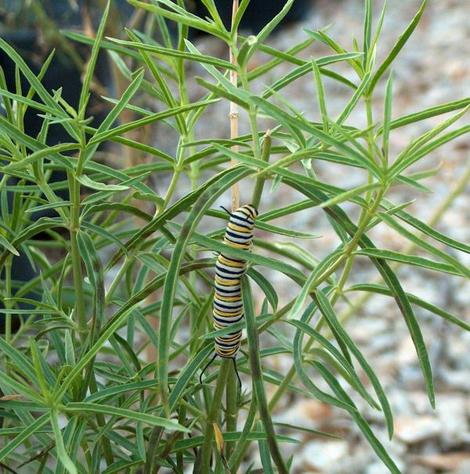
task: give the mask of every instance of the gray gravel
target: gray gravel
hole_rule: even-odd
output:
[[[372,362],[386,389],[396,418],[395,437],[388,442],[382,416],[357,402],[402,471],[407,474],[470,473],[470,360],[469,356],[470,335],[417,308],[416,312],[421,324],[434,369],[438,406],[434,412],[428,402],[415,352],[405,324],[396,306],[388,297],[374,297],[349,320],[348,328],[353,338]],[[470,4],[468,0],[439,0],[429,4],[420,25],[394,65],[394,91],[393,118],[441,103],[470,96]],[[317,429],[334,429],[344,435],[342,440],[303,437],[299,447],[289,449],[295,454],[294,473],[385,474],[387,470],[378,460],[355,426],[343,412],[327,407],[316,401],[299,399],[281,407],[275,416],[281,421],[300,422]],[[398,186],[390,191],[389,198],[398,203],[416,199],[408,210],[425,221],[430,218],[468,166],[470,140],[468,135],[439,149],[418,164],[413,170],[423,170],[441,166],[439,174],[424,181],[432,192],[424,193]],[[329,34],[347,49],[351,49],[353,38],[362,39],[362,0],[333,1],[321,0],[304,23],[279,33],[271,43],[282,50],[305,38],[303,28],[318,29],[330,24]],[[401,267],[399,273],[406,290],[469,320],[470,285],[462,279]],[[319,211],[311,210],[298,214],[295,220],[279,220],[278,224],[322,235],[321,239],[298,242],[319,258],[337,244],[334,233]],[[377,55],[377,63],[382,60],[419,7],[417,0],[390,0]],[[436,227],[450,236],[466,242],[470,241],[469,189],[452,204]],[[313,119],[319,119],[313,80],[310,74],[282,92],[293,105]],[[317,162],[314,167],[323,180],[338,186],[350,187],[365,182],[362,172],[350,170],[346,173],[335,165]],[[200,135],[228,137],[227,103],[214,108],[199,130]],[[403,128],[391,135],[392,157],[411,140],[437,124],[442,116]],[[335,117],[340,113],[349,96],[347,89],[329,80],[325,82],[329,115]],[[378,247],[400,250],[407,246],[399,235],[379,225],[371,234]],[[263,211],[298,198],[280,187],[274,194],[267,194],[262,204]],[[376,277],[375,271],[363,263],[353,274],[357,281],[373,281]],[[285,299],[296,294],[277,275],[269,276]],[[330,53],[323,45],[313,44],[302,56],[316,58]],[[374,104],[377,121],[381,118],[384,86],[379,84]],[[262,80],[266,85],[290,71],[290,66],[281,66]],[[349,123],[364,126],[363,110],[352,113]],[[273,364],[279,371],[288,366],[285,360],[273,358]],[[218,47],[207,40],[198,46],[205,50]],[[382,2],[373,2],[377,17]],[[464,264],[470,263],[468,256],[458,255]],[[468,123],[468,117],[464,117],[459,124]],[[201,92],[196,89],[192,93],[196,96]]]

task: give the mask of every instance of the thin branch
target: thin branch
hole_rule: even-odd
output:
[[[232,140],[239,136],[239,115],[238,106],[235,102],[230,102],[230,136]],[[239,186],[238,182],[231,186],[232,204],[232,210],[236,210],[240,205],[240,195]],[[238,76],[238,71],[234,69],[230,71],[230,82],[237,88]],[[238,8],[239,4],[238,0],[233,0],[232,13],[232,30],[234,25],[234,21]],[[229,50],[230,56],[230,62],[232,65],[236,65],[237,61],[233,50],[235,45],[232,45]],[[239,149],[238,145],[233,145],[232,150],[237,153]],[[232,159],[231,166],[235,166],[237,164],[235,160]],[[236,44],[236,34],[234,40],[234,44]]]

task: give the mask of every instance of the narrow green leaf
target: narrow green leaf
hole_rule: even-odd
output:
[[[409,156],[414,154],[417,152],[427,143],[456,122],[467,113],[470,108],[470,105],[443,121],[439,124],[434,127],[411,142],[397,157],[395,162],[398,164]]]
[[[268,279],[267,279],[259,272],[253,268],[249,268],[247,272],[248,276],[253,279],[262,290],[271,306],[274,313],[277,309],[278,303],[278,296],[275,289],[271,284]]]
[[[267,441],[261,438],[258,442],[258,449],[262,467],[264,473],[269,474],[275,474],[275,472],[272,465],[271,458]],[[256,423],[256,427],[258,430],[262,428],[262,424],[260,420]]]
[[[144,464],[145,460],[141,459],[133,460],[129,461],[121,459],[121,460],[115,462],[111,465],[106,468],[101,474],[118,474],[123,472],[127,472],[133,468],[137,468],[139,465]]]
[[[460,319],[456,316],[435,305],[432,304],[427,301],[423,300],[417,296],[410,293],[406,293],[408,298],[411,303],[416,305],[431,312],[468,331],[470,331],[470,324]],[[372,284],[358,284],[350,287],[345,291],[365,291],[384,295],[393,296],[389,288],[382,285]]]
[[[291,71],[271,85],[262,94],[262,98],[267,99],[272,96],[275,92],[280,91],[288,85],[312,71],[312,63],[307,61]],[[325,75],[329,75],[327,70],[323,67],[326,65],[354,59],[362,56],[362,53],[343,53],[341,54],[327,56],[317,59],[316,63],[321,73]],[[354,89],[357,87],[352,83],[351,83]],[[335,79],[340,80],[336,75]]]
[[[334,434],[316,430],[308,427],[303,426],[299,426],[287,423],[279,422],[278,422],[273,423],[277,426],[284,427],[294,431],[299,431],[303,432],[308,433],[314,436],[319,436],[328,438],[333,439],[342,439],[341,436],[334,435]]]
[[[316,40],[330,47],[334,51],[339,54],[348,54],[346,50],[335,41],[331,36],[327,35],[325,31],[326,29],[318,31],[314,31],[307,29],[303,29],[307,34]],[[359,77],[361,77],[363,73],[363,69],[359,60],[359,56],[349,59],[348,62],[350,65],[356,72]],[[359,54],[362,56],[363,52]]]
[[[249,355],[253,388],[256,398],[260,417],[267,436],[267,441],[272,458],[280,474],[287,474],[287,470],[278,446],[276,435],[269,410],[264,386],[263,382],[261,362],[259,352],[259,343],[257,331],[251,291],[249,281],[244,275],[241,280],[242,296],[243,303],[247,327],[247,335]]]
[[[238,6],[238,8],[231,22],[231,33],[233,37],[238,33],[238,31],[240,23],[251,0],[241,0],[241,1]]]
[[[226,69],[235,69],[235,66],[229,62],[218,58],[202,54],[195,54],[180,50],[161,47],[151,44],[147,44],[139,42],[129,41],[112,38],[108,38],[111,42],[122,45],[134,48],[158,55],[164,58],[167,57],[172,57],[208,64]]]
[[[21,170],[27,167],[27,166],[35,163],[43,158],[48,158],[51,154],[56,152],[60,153],[64,151],[76,150],[79,148],[79,144],[73,143],[62,143],[57,145],[45,148],[37,151],[31,154],[20,161],[11,163],[7,166],[2,169],[3,172],[8,173],[15,170]]]
[[[194,376],[196,372],[202,365],[209,355],[213,350],[212,344],[204,348],[194,357],[191,360],[181,371],[177,381],[172,390],[169,397],[169,406],[171,411],[174,410],[178,402],[182,397],[187,386]]]
[[[453,267],[459,272],[469,278],[470,278],[470,269],[465,266],[452,256],[440,250],[434,246],[424,241],[421,237],[414,234],[398,223],[394,217],[379,211],[378,215],[387,225],[419,247],[443,260]]]
[[[114,202],[105,202],[105,203],[90,205],[86,210],[85,214],[90,214],[97,213],[105,211],[118,211],[130,214],[135,216],[146,221],[150,221],[153,217],[151,215],[137,207],[132,205]],[[137,200],[140,196],[136,196]]]
[[[357,254],[390,260],[415,266],[439,272],[443,272],[460,276],[466,276],[454,268],[454,266],[417,256],[412,256],[384,249],[373,248],[373,249],[364,248],[354,253]]]
[[[35,391],[26,385],[16,380],[8,375],[2,371],[0,371],[1,380],[0,381],[0,386],[5,386],[14,391],[15,394],[20,394],[28,398],[29,400],[37,402],[41,405],[43,404],[43,400],[39,394]]]
[[[129,189],[129,186],[119,185],[107,184],[94,181],[89,177],[85,175],[81,175],[76,177],[77,181],[79,181],[82,185],[91,189],[102,191],[121,191]]]
[[[377,24],[374,35],[370,43],[369,48],[375,54],[369,54],[369,58],[368,62],[365,66],[365,70],[369,71],[372,69],[375,62],[376,56],[375,52],[376,52],[378,41],[383,28],[383,24],[384,22],[387,4],[387,0],[384,0],[380,15],[377,21]]]
[[[43,113],[48,114],[52,117],[56,117],[57,119],[64,118],[57,116],[57,109],[48,106],[43,103],[39,102],[12,92],[3,87],[0,90],[0,96],[11,99],[15,102],[32,108]],[[14,118],[13,120],[9,119],[10,123],[15,123]]]
[[[364,94],[364,92],[367,88],[369,84],[370,78],[371,76],[369,72],[364,75],[361,82],[354,92],[353,96],[351,97],[336,121],[337,124],[340,125],[349,117],[351,113],[355,108],[357,104]]]
[[[164,427],[165,429],[186,432],[190,432],[189,429],[174,421],[164,418],[155,416],[150,414],[104,404],[85,402],[71,402],[61,408],[68,413],[78,413],[78,414],[86,412],[94,413],[98,413],[115,416],[142,422],[154,426]]]
[[[372,93],[377,83],[404,46],[413,32],[417,26],[420,20],[426,6],[428,0],[424,0],[421,5],[418,11],[403,33],[400,36],[397,41],[388,55],[384,60],[372,77],[371,82],[369,88],[369,93]]]
[[[438,241],[443,243],[448,246],[456,249],[466,253],[470,253],[470,245],[460,242],[445,235],[430,226],[408,213],[402,210],[401,210],[393,214],[400,219],[423,233],[428,236]],[[389,206],[387,203],[387,207]]]
[[[466,125],[441,136],[434,140],[425,144],[410,154],[402,155],[401,159],[393,164],[389,171],[389,178],[393,178],[411,166],[422,158],[427,156],[433,151],[449,142],[450,142],[463,135],[470,133],[470,125]]]
[[[112,139],[117,136],[160,120],[180,114],[195,109],[205,107],[211,103],[216,102],[213,100],[211,101],[207,101],[197,102],[169,109],[162,112],[158,112],[146,117],[127,123],[95,135],[89,142],[90,145]]]
[[[408,298],[395,274],[383,259],[375,259],[377,267],[388,287],[393,291],[395,299],[403,315],[415,347],[425,382],[428,396],[432,407],[435,407],[435,396],[431,365],[422,334]],[[364,245],[373,244],[368,239],[364,239]]]
[[[315,82],[316,86],[316,94],[321,116],[322,117],[323,129],[324,132],[328,133],[328,128],[329,120],[328,115],[325,98],[325,92],[322,81],[321,76],[320,69],[316,61],[313,58],[311,62]]]
[[[304,353],[302,345],[303,337],[304,333],[301,329],[297,329],[293,342],[294,367],[299,378],[305,387],[311,394],[315,398],[320,401],[344,409],[352,408],[352,405],[349,404],[343,399],[336,398],[323,391],[313,382],[312,377],[309,376],[303,367],[304,363]],[[300,319],[301,322],[306,323],[311,319],[317,308],[315,303],[313,301],[305,310]]]
[[[304,60],[296,56],[296,55],[310,46],[315,40],[314,38],[309,38],[291,47],[285,51],[280,51],[270,45],[264,44],[259,44],[258,46],[259,50],[273,57],[270,61],[265,62],[258,66],[248,72],[248,80],[251,81],[265,74],[279,65],[285,62],[289,62],[296,65],[300,65],[304,64]],[[248,2],[251,0],[244,0],[242,2]]]
[[[454,101],[430,107],[421,111],[405,115],[391,121],[391,130],[398,128],[440,115],[464,108],[470,105],[470,97],[463,99]],[[383,129],[379,128],[376,134],[380,135],[383,131]]]
[[[225,29],[225,31],[211,23],[203,20],[199,17],[190,13],[172,2],[163,0],[156,0],[169,8],[163,8],[153,4],[149,4],[142,1],[132,0],[128,0],[131,5],[151,12],[174,21],[180,24],[204,31],[225,41],[230,41],[230,35]]]
[[[100,390],[89,395],[85,400],[87,402],[95,402],[99,400],[106,399],[112,399],[115,395],[120,395],[126,392],[136,391],[137,392],[154,388],[159,384],[156,380],[147,380],[145,381],[133,382],[117,385],[107,388]]]
[[[144,71],[140,69],[137,73],[131,83],[124,92],[119,100],[115,104],[113,108],[99,126],[95,133],[95,135],[102,133],[108,130],[118,118],[121,113],[127,106],[129,102],[139,89],[142,83],[144,76]],[[86,154],[84,160],[84,164],[91,158],[98,147],[99,142],[94,144],[94,146],[88,146],[85,152]]]
[[[10,344],[2,337],[0,337],[0,350],[2,354],[9,358],[13,365],[21,372],[22,372],[26,379],[36,383],[36,378],[33,366],[32,366],[31,362],[25,355]]]
[[[0,234],[0,245],[4,247],[7,250],[14,255],[18,256],[20,255],[18,251],[15,248],[4,236]]]
[[[94,40],[90,58],[87,65],[83,79],[82,89],[80,95],[78,108],[82,118],[84,117],[86,107],[89,99],[91,82],[92,81],[98,57],[101,47],[101,43],[103,39],[106,24],[110,8],[111,2],[112,1],[108,0],[104,9],[96,35]]]
[[[116,52],[123,56],[132,58],[138,60],[140,55],[131,49],[120,46],[111,42],[111,41],[102,38],[101,44],[101,48],[106,50],[110,53]],[[63,29],[59,32],[67,38],[78,43],[85,44],[91,46],[93,46],[95,39],[77,31]]]
[[[423,337],[410,303],[397,277],[385,260],[381,259],[373,258],[371,260],[392,292],[400,310],[404,318],[413,341],[418,357],[424,378],[429,399],[432,406],[435,404],[435,398],[431,367]],[[356,227],[345,213],[337,206],[332,206],[324,209],[352,238],[357,231]],[[312,189],[308,186],[302,185],[289,178],[285,178],[284,182],[309,198],[318,203],[326,199],[325,194],[320,191]],[[374,248],[373,242],[365,235],[361,238],[359,243],[361,247],[370,248]],[[298,360],[296,368],[303,370]]]
[[[52,428],[54,433],[57,453],[59,459],[62,464],[69,474],[77,474],[78,472],[77,468],[75,464],[69,456],[65,447],[63,438],[59,424],[59,417],[57,411],[51,409],[50,416],[50,420]]]
[[[306,120],[295,117],[287,113],[278,107],[270,103],[263,99],[256,97],[252,97],[253,102],[268,114],[283,124],[293,124],[291,125],[310,134],[315,138],[328,145],[335,147],[351,157],[367,169],[371,171],[374,175],[380,179],[382,174],[375,163],[371,162],[368,158],[359,153],[354,149],[330,135],[325,133],[312,125],[311,123]]]
[[[23,445],[23,443],[40,430],[48,422],[50,417],[49,412],[41,416],[28,425],[23,428],[14,439],[7,443],[5,445],[0,451],[0,461],[2,461],[15,452],[17,448]]]
[[[352,198],[360,195],[370,190],[377,189],[382,187],[382,183],[371,183],[365,184],[348,190],[333,197],[322,203],[321,203],[320,207],[323,208],[338,204],[343,202],[348,201]]]
[[[259,43],[263,43],[267,38],[276,27],[283,19],[287,15],[293,4],[295,0],[287,0],[284,5],[280,12],[268,23],[264,26],[262,30],[257,35]]]
[[[309,336],[318,343],[325,348],[327,352],[333,357],[333,360],[337,361],[346,372],[351,379],[351,383],[365,400],[373,407],[377,409],[379,407],[372,397],[368,393],[363,384],[360,378],[357,374],[354,367],[328,339],[323,336],[317,331],[304,322],[296,320],[285,321],[292,325],[302,332]]]
[[[393,74],[390,74],[389,78],[387,81],[385,91],[384,119],[382,139],[382,151],[384,155],[384,165],[388,164],[389,148],[389,140],[391,125],[392,104],[393,96],[392,88],[393,82]]]
[[[364,53],[363,62],[363,69],[366,70],[366,66],[371,62],[371,56],[374,52],[370,50],[371,45],[372,29],[372,4],[371,0],[365,0],[364,5],[364,13],[363,36],[363,49]]]
[[[244,63],[247,63],[257,49],[257,44],[263,44],[268,37],[272,32],[289,12],[295,0],[287,0],[279,13],[274,16],[262,29],[256,36],[256,39],[250,47],[244,59]]]

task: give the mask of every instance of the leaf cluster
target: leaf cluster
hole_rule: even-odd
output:
[[[283,459],[282,444],[297,442],[281,430],[312,430],[307,426],[276,425],[271,417],[290,393],[310,397],[345,410],[391,473],[400,472],[362,413],[358,400],[381,412],[390,437],[393,433],[393,414],[379,375],[349,333],[341,306],[360,291],[393,298],[413,341],[431,406],[435,401],[432,371],[416,308],[424,309],[468,331],[469,323],[405,290],[396,265],[405,265],[466,280],[470,273],[460,258],[470,247],[437,230],[388,197],[394,186],[405,186],[421,192],[427,189],[421,181],[435,171],[413,173],[413,166],[447,143],[469,133],[469,124],[459,125],[470,104],[469,97],[394,118],[392,64],[419,23],[426,1],[380,64],[375,64],[386,7],[374,23],[371,0],[365,0],[363,39],[349,52],[324,30],[305,32],[305,40],[283,52],[267,45],[265,40],[288,12],[293,0],[255,37],[242,37],[236,30],[250,0],[242,0],[231,31],[226,30],[213,0],[203,0],[211,18],[198,18],[185,8],[182,0],[129,1],[152,27],[126,29],[125,38],[106,35],[111,7],[109,1],[94,39],[72,30],[62,33],[70,40],[91,46],[78,105],[67,103],[60,90],[48,91],[41,82],[53,57],[52,53],[36,76],[13,47],[0,38],[0,48],[16,63],[17,86],[9,91],[0,71],[0,96],[4,113],[0,117],[0,266],[5,334],[0,339],[0,415],[3,419],[0,462],[18,471],[85,473],[154,472],[163,467],[180,474],[190,464],[196,472],[237,472],[251,445],[257,443],[265,472],[288,472],[292,459]],[[237,365],[243,379],[243,393],[239,393],[231,363],[217,360],[200,383],[199,374],[210,358],[215,337],[235,329],[212,331],[211,314],[214,252],[247,259],[250,267],[242,282],[246,333]],[[263,203],[255,232],[255,251],[248,255],[221,242],[226,215],[216,209],[217,200],[242,180],[254,189],[246,202]],[[197,125],[217,102],[233,102],[246,111],[250,132],[231,140],[197,135]],[[89,102],[97,58],[105,53],[124,86],[116,97],[103,97],[109,113],[99,126],[92,126]],[[337,248],[321,259],[303,249],[301,240],[319,236],[296,229],[296,213],[316,208],[325,214],[337,238]],[[308,74],[316,87],[319,122],[294,108],[283,94],[286,87]],[[203,53],[188,38],[188,28],[196,28],[223,41],[237,60],[235,64]],[[314,172],[320,161],[344,174],[354,168],[362,173],[363,183],[349,190],[324,181]],[[378,248],[369,234],[378,225],[389,227],[413,245],[408,253]],[[442,116],[442,120],[395,154],[390,149],[391,138],[405,127]],[[349,98],[338,118],[329,114],[325,80],[337,82],[349,91]],[[351,272],[358,259],[369,259],[380,280],[351,284]],[[12,280],[13,259],[21,253],[38,273],[26,283]],[[144,137],[150,126],[179,137],[172,152]],[[252,85],[282,64],[292,66],[289,72],[255,94]],[[25,134],[25,111],[33,109],[43,120],[37,137]],[[270,276],[281,273],[296,290],[295,297],[286,302]],[[194,79],[204,92],[194,101],[188,92],[195,84],[186,69],[197,63],[205,75]],[[280,187],[294,190],[303,197],[292,204],[275,206]],[[304,59],[304,51],[317,41],[332,50],[327,56]],[[368,122],[364,129],[349,121],[353,111],[364,105]],[[376,117],[372,102],[377,89],[384,88],[383,116]],[[64,128],[68,142],[47,145],[54,126]],[[284,374],[269,364],[278,354],[290,361],[292,367]],[[250,70],[249,59],[262,51],[269,59]],[[35,212],[54,210],[55,216],[33,220]],[[355,75],[337,73],[335,64],[344,63]],[[359,210],[359,217],[344,211],[349,203]],[[282,217],[290,219],[288,228],[272,222]],[[229,81],[229,70],[237,71],[238,85]],[[17,332],[11,331],[14,319],[22,322]],[[60,182],[50,179],[58,171],[65,177]],[[177,35],[171,33],[170,22],[177,22]],[[277,240],[256,237],[277,234]]]

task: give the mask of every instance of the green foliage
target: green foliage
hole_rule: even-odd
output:
[[[279,425],[272,420],[280,403],[289,393],[312,397],[344,409],[391,472],[400,472],[356,405],[358,397],[382,412],[390,437],[393,433],[393,415],[379,376],[350,335],[345,320],[355,314],[338,312],[338,304],[351,293],[379,294],[394,298],[412,337],[431,405],[435,400],[431,368],[415,305],[469,331],[470,326],[458,317],[405,291],[395,269],[401,264],[468,279],[470,272],[459,260],[459,252],[469,252],[469,246],[441,233],[386,197],[393,186],[403,185],[426,190],[409,168],[446,143],[470,132],[468,125],[446,131],[469,110],[468,98],[393,118],[393,76],[383,80],[420,20],[426,1],[380,65],[374,64],[385,8],[375,26],[371,1],[365,1],[363,45],[361,51],[347,51],[324,31],[306,32],[306,40],[282,52],[263,43],[290,8],[292,1],[256,37],[242,38],[235,30],[249,1],[242,1],[233,32],[225,29],[212,0],[204,1],[212,18],[200,19],[184,9],[182,1],[129,2],[163,31],[160,43],[145,32],[127,29],[127,38],[107,37],[109,1],[95,38],[65,31],[67,38],[92,46],[77,111],[56,92],[47,91],[41,81],[52,56],[37,77],[13,48],[0,38],[0,47],[15,63],[30,90],[8,90],[0,73],[0,96],[5,114],[0,115],[1,198],[0,245],[1,285],[5,334],[0,339],[1,438],[0,461],[18,472],[154,472],[162,466],[179,473],[194,463],[194,472],[236,472],[251,444],[259,445],[260,460],[266,472],[288,473],[290,462],[282,457],[283,444],[296,441],[276,432],[278,427],[311,431],[309,426]],[[239,393],[231,361],[215,360],[200,384],[199,375],[211,356],[214,337],[229,330],[212,331],[211,318],[213,253],[222,251],[248,260],[250,267],[243,280],[246,334],[237,366],[243,377],[243,393]],[[226,215],[214,209],[215,200],[241,180],[253,186],[253,202],[258,203],[272,182],[271,208],[261,208],[257,230],[281,236],[278,243],[255,239],[255,250],[249,256],[220,242]],[[250,133],[230,140],[197,135],[196,127],[207,111],[219,101],[233,101],[248,112]],[[317,237],[294,228],[296,212],[314,207],[323,210],[339,240],[337,248],[320,261],[298,246],[297,239]],[[124,86],[117,97],[105,97],[110,113],[97,129],[90,125],[89,100],[98,56],[106,51]],[[284,88],[309,73],[315,85],[321,123],[313,122],[294,110],[282,95]],[[239,60],[237,65],[202,53],[187,39],[187,27],[199,29],[222,40]],[[389,148],[390,138],[406,126],[451,112],[457,113],[414,140],[395,157]],[[352,167],[362,170],[364,183],[349,190],[321,181],[314,172],[318,159],[346,173]],[[397,232],[424,255],[378,248],[367,234],[379,223]],[[330,117],[323,83],[326,77],[350,88],[350,98],[337,120]],[[138,135],[152,125],[178,135],[177,148],[171,153]],[[368,258],[381,277],[380,283],[351,283],[351,271],[357,258]],[[12,256],[25,254],[40,274],[28,282],[12,282]],[[208,74],[195,80],[205,91],[202,99],[191,101],[185,65],[196,61]],[[255,95],[251,83],[285,62],[292,65],[291,71]],[[35,138],[24,133],[24,116],[29,108],[42,116],[43,128]],[[280,271],[298,291],[287,303],[269,276]],[[278,187],[291,188],[304,196],[304,200],[276,209]],[[315,40],[331,47],[331,55],[305,60],[298,55]],[[269,357],[280,353],[291,360],[291,369],[285,375],[269,368]],[[384,88],[384,117],[375,120],[370,101],[378,88]],[[65,129],[69,142],[51,146],[45,144],[51,125]],[[352,111],[363,106],[368,119],[365,129],[347,121]],[[177,46],[173,46],[165,26],[168,19],[179,23]],[[249,58],[261,51],[271,59],[249,72]],[[357,76],[352,80],[327,67],[341,61]],[[55,209],[57,217],[32,220],[33,212]],[[358,219],[347,214],[341,206],[349,202],[361,210]],[[67,180],[58,183],[50,180],[52,171],[63,171]],[[291,217],[289,229],[270,222],[280,217]],[[236,69],[239,85],[231,84],[227,72]],[[252,295],[261,297],[261,311],[257,315]],[[263,130],[261,117],[273,123],[270,131]],[[22,318],[19,330],[13,334],[12,320]],[[7,192],[14,196],[12,208],[7,207]],[[151,158],[144,165],[137,160],[143,154]],[[67,189],[68,199],[61,198],[58,189]],[[158,177],[158,191],[152,184],[152,176]],[[229,391],[226,405],[222,400],[227,385]],[[243,427],[236,419],[245,412]],[[250,291],[250,278],[258,292]]]

